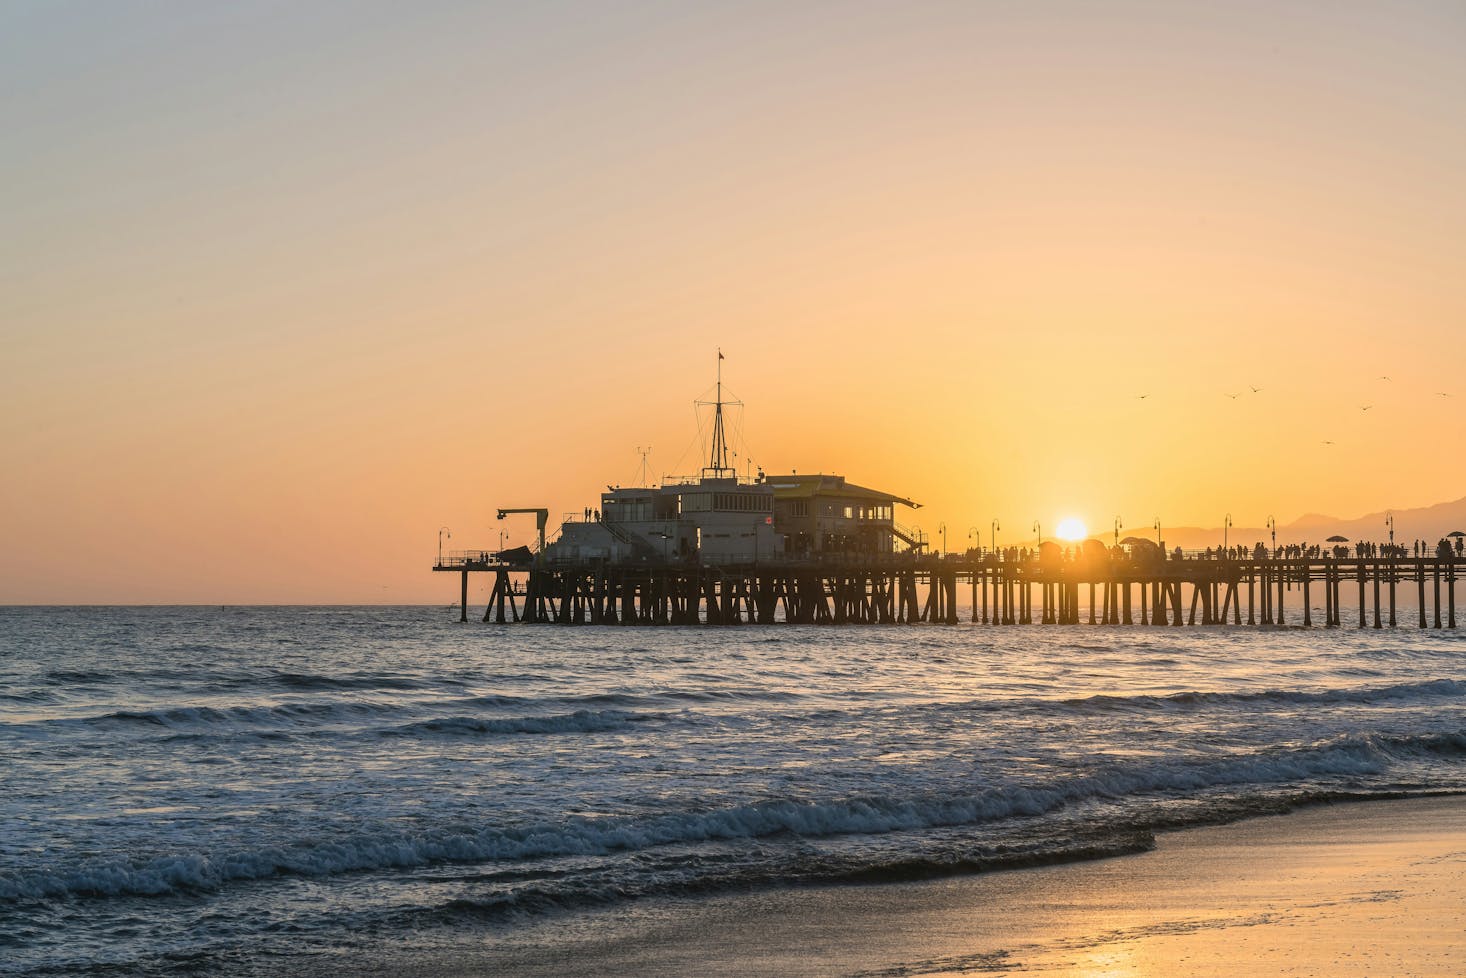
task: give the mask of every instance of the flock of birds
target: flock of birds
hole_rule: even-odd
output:
[[[1242,392],[1224,392],[1225,396],[1233,400],[1239,399]],[[1263,388],[1248,384],[1249,389],[1253,395],[1263,393]],[[1358,406],[1361,412],[1367,412],[1373,409],[1375,405],[1371,403]],[[1435,395],[1442,398],[1450,398],[1452,393],[1436,390]],[[1380,375],[1377,379],[1383,382],[1393,382],[1388,375]],[[1323,440],[1322,445],[1331,446],[1336,443],[1331,440]],[[1138,399],[1145,400],[1149,398],[1148,394],[1138,395]]]

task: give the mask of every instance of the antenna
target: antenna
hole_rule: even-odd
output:
[[[648,458],[652,448],[650,445],[645,448],[637,447],[636,452],[641,456],[640,477],[640,483],[642,487],[649,487]]]

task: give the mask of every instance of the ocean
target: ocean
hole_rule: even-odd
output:
[[[0,608],[0,975],[312,975],[472,939],[491,944],[552,921],[638,914],[660,902],[771,888],[918,879],[1139,852],[1167,829],[1274,813],[1314,802],[1466,790],[1466,638],[1453,631],[1144,626],[592,627],[463,625],[444,607],[217,608]]]

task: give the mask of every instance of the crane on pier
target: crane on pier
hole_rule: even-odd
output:
[[[545,532],[548,520],[548,508],[499,508],[497,512],[497,519],[503,520],[510,514],[534,514],[536,518],[536,524],[538,540],[538,553],[542,554],[546,546],[545,537]]]

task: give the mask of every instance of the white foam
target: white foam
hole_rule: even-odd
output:
[[[1033,784],[997,786],[945,797],[872,796],[821,802],[781,799],[694,812],[676,812],[645,818],[574,818],[513,827],[493,826],[435,834],[364,834],[350,840],[241,851],[171,855],[141,862],[99,861],[65,872],[0,876],[0,900],[51,898],[72,895],[143,895],[212,890],[230,882],[290,874],[316,876],[359,870],[416,867],[444,861],[477,862],[568,856],[592,856],[669,844],[765,837],[785,833],[808,837],[887,832],[979,823],[1015,816],[1035,816],[1088,799],[1115,799],[1154,793],[1188,793],[1215,786],[1309,784],[1324,776],[1379,774],[1403,756],[1429,754],[1459,757],[1466,753],[1466,731],[1424,736],[1348,735],[1299,749],[1270,749],[1230,759],[1190,758],[1138,764],[1118,764],[1094,774]]]

